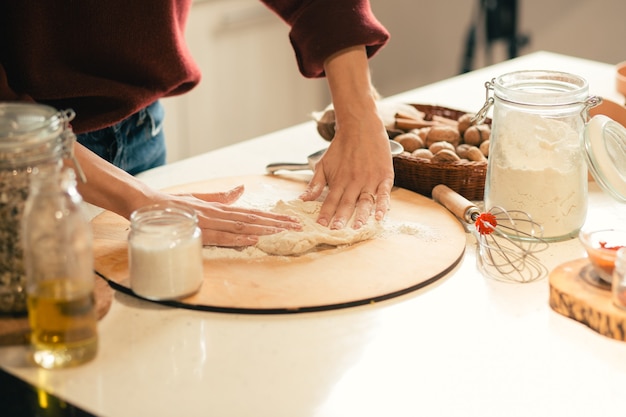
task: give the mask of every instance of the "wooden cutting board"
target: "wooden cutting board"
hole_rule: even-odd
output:
[[[246,259],[226,257],[214,258],[208,256],[205,249],[204,270],[205,281],[199,292],[185,299],[161,302],[167,305],[200,310],[243,313],[287,313],[335,309],[380,301],[416,290],[436,281],[452,269],[462,258],[466,242],[465,231],[460,222],[444,208],[430,199],[405,189],[395,188],[391,196],[391,209],[386,220],[386,227],[393,231],[377,238],[347,247],[322,250],[295,257],[267,256]],[[134,295],[130,289],[127,252],[128,221],[110,212],[106,212],[93,219],[95,263],[97,272],[119,290]],[[211,192],[227,190],[244,183],[246,190],[243,197],[246,201],[271,201],[295,199],[305,188],[307,180],[300,176],[262,176],[228,177],[174,187],[171,192]],[[410,234],[398,232],[404,226],[411,226],[417,233]]]

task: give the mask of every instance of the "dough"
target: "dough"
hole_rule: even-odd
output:
[[[340,230],[332,230],[321,225],[316,222],[321,206],[321,202],[313,201],[304,201],[297,199],[290,201],[278,201],[271,211],[278,213],[287,214],[299,218],[304,228],[300,231],[285,231],[271,235],[261,236],[258,241],[256,247],[264,252],[273,255],[298,255],[322,245],[337,246],[349,245],[375,237],[383,231],[382,225],[371,216],[367,223],[357,230],[351,229],[352,218],[347,226]]]

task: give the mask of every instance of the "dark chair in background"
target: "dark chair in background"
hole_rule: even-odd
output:
[[[484,40],[484,53],[487,64],[492,64],[492,47],[497,42],[505,42],[507,47],[508,59],[518,57],[518,49],[529,43],[529,37],[518,32],[518,0],[479,0],[472,15],[472,20],[467,34],[461,69],[461,73],[472,71],[477,48],[477,41]]]

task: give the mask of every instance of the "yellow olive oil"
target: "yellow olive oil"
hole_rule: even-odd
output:
[[[94,358],[97,352],[97,320],[95,308],[95,298],[92,286],[66,279],[51,279],[38,282],[37,287],[28,290],[28,312],[31,329],[31,344],[34,350],[33,357],[37,364],[48,369],[72,366],[84,363]]]

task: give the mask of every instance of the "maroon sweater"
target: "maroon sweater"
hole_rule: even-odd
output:
[[[184,41],[185,23],[191,7],[191,0],[21,0],[17,1],[0,1],[0,100],[28,100],[47,104],[59,109],[73,108],[78,115],[72,124],[77,133],[95,130],[114,124],[160,98],[187,92],[200,81],[201,74]],[[301,73],[307,77],[323,77],[323,61],[333,53],[350,46],[366,44],[369,57],[387,42],[389,34],[373,15],[368,0],[262,0],[291,26],[290,38]]]

